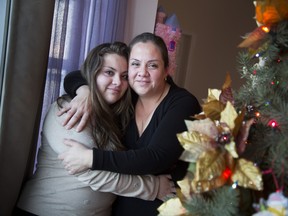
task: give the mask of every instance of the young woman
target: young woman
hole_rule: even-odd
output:
[[[162,38],[150,33],[144,33],[135,37],[130,44],[129,69],[128,77],[130,86],[134,91],[134,103],[135,113],[128,126],[124,141],[125,146],[130,150],[119,152],[106,151],[97,149],[84,149],[80,143],[72,140],[66,140],[65,143],[71,148],[59,157],[72,173],[91,168],[95,170],[106,170],[129,174],[171,174],[174,182],[183,178],[187,170],[187,163],[178,160],[183,150],[177,139],[176,134],[185,131],[186,127],[184,121],[192,116],[201,112],[201,108],[196,98],[186,90],[175,85],[171,78],[167,73],[169,64],[167,48]],[[138,215],[151,216],[158,215],[157,209],[162,202],[160,200],[146,201],[135,198],[118,197],[113,208],[113,215],[130,216]],[[68,111],[68,115],[65,121],[69,126],[82,115],[76,104],[76,108],[72,105],[72,110],[69,106],[61,111]],[[74,73],[66,78],[66,91],[72,95],[80,84],[83,84],[83,80],[77,81]],[[81,158],[86,158],[87,154],[90,160],[80,163]],[[75,112],[77,115],[73,116]]]
[[[68,137],[86,144],[86,148],[95,148],[103,150],[120,151],[125,149],[121,143],[123,132],[128,124],[131,113],[131,101],[127,78],[128,47],[124,43],[116,42],[114,43],[106,43],[98,46],[91,51],[87,57],[81,69],[82,75],[87,81],[91,93],[89,98],[87,99],[92,106],[91,113],[87,127],[80,134],[73,129],[69,131],[62,126],[62,122],[66,116],[57,117],[57,113],[61,107],[66,107],[69,103],[69,98],[65,97],[59,98],[57,103],[52,104],[45,118],[42,134],[42,144],[39,150],[38,157],[37,169],[32,179],[26,182],[25,186],[20,196],[17,206],[18,208],[14,215],[25,215],[25,210],[28,215],[54,216],[59,215],[74,215],[87,216],[91,215],[104,216],[110,215],[112,204],[116,196],[115,194],[140,198],[147,200],[153,200],[157,197],[162,198],[168,193],[175,192],[170,183],[168,178],[164,176],[158,177],[149,175],[143,176],[122,175],[122,174],[100,171],[93,171],[89,170],[75,175],[69,175],[57,157],[59,154],[67,150],[67,146],[63,145],[63,139]]]

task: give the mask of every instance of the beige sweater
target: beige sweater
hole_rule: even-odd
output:
[[[111,206],[116,197],[114,194],[132,197],[136,197],[147,200],[155,200],[159,187],[159,179],[154,176],[139,176],[127,175],[103,171],[93,171],[89,170],[76,175],[69,175],[58,158],[58,154],[66,150],[67,146],[63,145],[63,139],[68,138],[76,140],[90,147],[94,146],[93,141],[90,135],[89,128],[87,128],[82,132],[78,133],[74,129],[66,130],[61,124],[65,115],[57,117],[56,113],[58,110],[57,104],[53,103],[45,118],[42,133],[42,143],[38,155],[37,169],[33,177],[25,184],[18,203],[18,207],[29,212],[42,216],[73,215],[90,216],[88,215],[106,216],[110,215],[111,210]]]

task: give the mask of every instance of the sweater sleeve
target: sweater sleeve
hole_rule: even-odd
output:
[[[181,155],[183,151],[182,147],[179,143],[176,134],[186,130],[186,126],[184,120],[192,116],[201,112],[201,109],[198,101],[192,94],[176,94],[165,105],[163,117],[159,119],[159,123],[151,137],[147,147],[133,150],[113,152],[93,149],[93,165],[92,169],[105,170],[122,173],[142,175],[151,174],[157,174],[165,172],[178,163],[182,163],[178,159]]]
[[[114,193],[114,194],[127,197],[136,197],[145,200],[155,200],[160,186],[158,177],[150,175],[141,175],[143,176],[135,175],[128,175],[111,172],[103,171],[92,170],[88,170],[76,175],[78,180],[90,186],[92,190],[97,191]]]
[[[87,83],[83,76],[81,75],[81,71],[79,70],[75,71],[73,71],[67,74],[64,79],[64,89],[69,96],[73,98],[74,97],[76,96],[76,91],[79,87],[83,85],[87,85]]]

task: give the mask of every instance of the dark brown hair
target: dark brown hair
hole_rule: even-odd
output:
[[[129,45],[130,50],[130,52],[134,45],[140,42],[146,43],[147,42],[151,42],[156,46],[158,47],[161,53],[163,61],[164,61],[164,67],[167,68],[169,67],[169,57],[167,47],[164,41],[161,37],[154,34],[152,33],[146,32],[141,34],[140,34],[133,38]]]

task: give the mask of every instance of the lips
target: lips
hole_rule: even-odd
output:
[[[148,80],[136,80],[136,82],[146,84],[146,83],[150,83],[150,81]]]
[[[118,94],[121,92],[119,88],[108,88],[109,91],[113,93]]]

